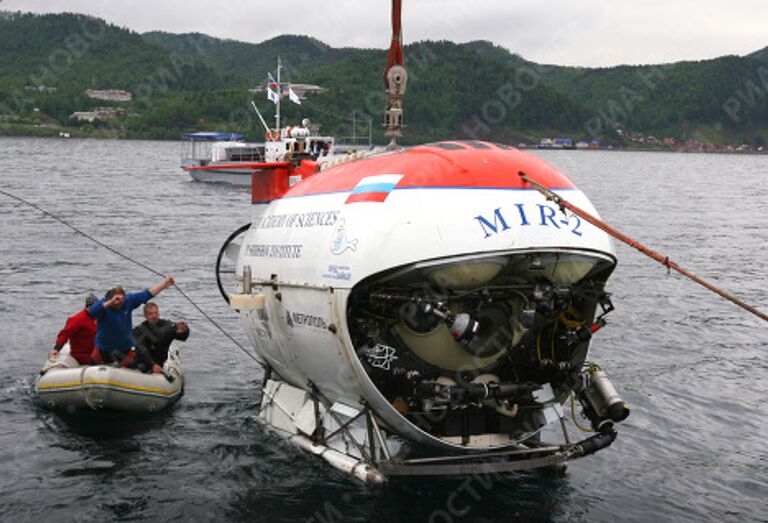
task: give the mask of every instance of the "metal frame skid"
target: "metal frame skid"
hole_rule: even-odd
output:
[[[418,447],[389,431],[373,410],[367,406],[354,407],[338,402],[330,402],[311,386],[312,393],[273,378],[268,371],[264,384],[259,419],[280,436],[303,449],[322,458],[337,469],[370,483],[382,483],[395,476],[453,476],[524,471],[540,468],[565,469],[567,462],[591,454],[609,446],[615,439],[617,434],[610,422],[599,424],[591,437],[575,443],[571,441],[567,430],[562,406],[556,402],[549,403],[547,411],[560,424],[563,442],[549,443],[540,440],[538,429],[512,448],[458,453]],[[591,404],[585,398],[586,403],[584,411],[586,417]]]

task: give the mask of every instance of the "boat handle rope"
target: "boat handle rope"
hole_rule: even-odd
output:
[[[160,277],[164,278],[167,276],[144,263],[129,256],[106,244],[63,219],[40,206],[36,204],[2,189],[0,189],[0,193],[23,204],[33,208],[64,225],[80,235],[119,257],[139,266],[152,273]],[[230,340],[251,359],[264,368],[264,363],[250,352],[222,327],[193,300],[175,283],[174,288],[206,319],[216,328]]]
[[[610,225],[564,199],[554,192],[529,178],[524,172],[520,171],[519,175],[521,179],[539,192],[548,200],[554,202],[564,214],[566,209],[620,241],[634,248],[663,265],[669,270],[673,270],[679,273],[751,313],[763,320],[768,322],[768,315],[762,312],[731,294],[719,288],[681,267],[676,263],[670,260],[668,256],[664,256],[652,250],[641,243],[624,234]]]

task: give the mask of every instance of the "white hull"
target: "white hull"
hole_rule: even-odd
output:
[[[223,183],[241,187],[251,187],[251,173],[255,171],[252,169],[189,169],[190,177],[197,181],[211,183]]]
[[[54,410],[105,409],[134,412],[154,412],[169,406],[179,398],[183,391],[183,376],[178,348],[172,343],[164,369],[164,374],[146,374],[137,370],[120,368],[104,365],[81,366],[69,355],[63,355],[47,361],[36,384],[36,389],[40,400],[45,407]]]
[[[323,458],[338,453],[358,461],[340,464],[378,482],[366,467],[373,467],[385,475],[441,475],[471,473],[504,456],[496,471],[558,466],[611,445],[616,436],[612,425],[625,419],[629,411],[598,365],[587,359],[590,341],[613,306],[604,286],[616,263],[610,237],[597,227],[561,211],[523,183],[517,174],[523,171],[558,191],[567,191],[569,201],[594,214],[594,206],[570,180],[537,158],[506,147],[483,142],[445,142],[371,156],[358,162],[345,162],[298,181],[284,192],[264,190],[265,198],[254,199],[251,229],[232,234],[220,252],[228,253],[233,238],[244,231],[235,268],[243,292],[226,296],[272,378],[264,386],[260,418],[299,444],[311,441]],[[574,445],[566,434],[562,405],[575,393],[596,434]],[[541,444],[540,435],[550,425],[563,431],[562,442]],[[397,454],[402,441],[423,447],[421,454]]]
[[[251,173],[268,172],[274,167],[299,166],[303,160],[310,160],[319,164],[328,162],[335,155],[333,138],[316,134],[306,127],[287,127],[278,131],[269,131],[267,141],[263,143],[251,143],[240,141],[241,135],[234,139],[225,134],[207,133],[195,133],[184,136],[181,168],[188,172],[194,180],[212,183],[225,183],[236,186],[251,187]]]

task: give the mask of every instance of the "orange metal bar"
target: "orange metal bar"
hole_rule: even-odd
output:
[[[388,56],[387,65],[384,76],[385,82],[385,86],[389,88],[386,73],[393,65],[398,65],[402,66],[404,62],[402,46],[401,21],[401,12],[402,0],[392,0],[392,29],[393,31],[391,43]]]
[[[677,272],[737,305],[765,321],[768,321],[768,316],[757,309],[681,267],[676,263],[647,247],[594,216],[569,202],[553,192],[527,177],[524,172],[520,172],[519,176],[527,183],[537,190],[549,200],[554,202],[563,209],[567,209],[573,213],[617,239],[636,249],[647,256],[657,261],[666,267]]]

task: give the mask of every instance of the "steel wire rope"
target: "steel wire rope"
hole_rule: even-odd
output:
[[[0,189],[0,193],[23,204],[33,208],[53,219],[68,227],[78,234],[95,243],[101,247],[126,260],[137,265],[158,276],[165,278],[166,275],[142,262],[131,257],[113,248],[56,215],[36,204],[2,189]],[[230,340],[251,359],[264,368],[264,363],[250,352],[222,327],[193,300],[175,283],[174,288],[216,328]]]

